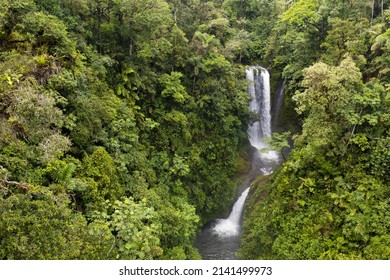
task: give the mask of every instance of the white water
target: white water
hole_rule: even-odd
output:
[[[273,172],[274,167],[278,165],[279,158],[278,153],[269,149],[263,138],[271,136],[270,91],[269,74],[266,69],[257,66],[251,67],[246,70],[247,79],[253,82],[248,88],[248,93],[252,96],[253,100],[250,104],[250,109],[260,116],[258,121],[248,127],[248,139],[253,147],[249,150],[251,157],[252,169],[245,176],[239,188],[244,190],[235,203],[228,218],[226,219],[219,219],[212,221],[205,226],[202,231],[197,237],[195,244],[199,251],[203,259],[236,259],[235,253],[238,249],[240,241],[241,224],[241,220],[246,198],[249,192],[250,185],[254,178],[260,175],[267,175]],[[268,152],[263,151],[268,149]]]
[[[240,222],[241,216],[244,206],[245,201],[249,191],[248,187],[240,196],[237,201],[236,201],[228,218],[226,219],[218,219],[216,225],[213,230],[216,233],[221,237],[235,236],[239,235],[240,231]]]
[[[247,68],[246,73],[247,79],[252,82],[248,88],[248,92],[252,97],[252,99],[249,106],[251,111],[257,114],[260,119],[248,127],[248,137],[251,145],[260,151],[260,157],[264,160],[270,162],[278,161],[279,157],[277,152],[269,149],[267,144],[264,140],[264,138],[271,137],[271,113],[270,90],[270,79],[269,72],[264,68],[256,66]]]
[[[259,149],[266,148],[266,145],[262,139],[264,137],[270,137],[271,135],[270,122],[268,122],[268,118],[270,115],[269,79],[269,75],[267,70],[262,68],[255,67],[251,67],[246,70],[247,79],[253,82],[248,87],[248,93],[251,95],[252,99],[249,105],[250,110],[255,113],[259,115],[260,120],[255,122],[249,126],[248,131],[248,137],[250,142],[252,146]]]
[[[279,157],[277,152],[269,149],[268,146],[264,140],[265,137],[271,137],[271,113],[270,90],[270,77],[267,69],[260,67],[251,67],[246,70],[247,79],[252,82],[248,88],[248,92],[252,97],[252,99],[249,106],[250,110],[258,114],[260,119],[248,127],[248,138],[252,146],[259,150],[260,161],[267,163],[261,167],[260,170],[264,176],[273,172],[272,165],[267,164],[278,161]],[[229,216],[227,219],[218,219],[213,231],[220,237],[238,236],[240,233],[240,223],[245,201],[249,191],[249,186],[240,196],[235,203]]]

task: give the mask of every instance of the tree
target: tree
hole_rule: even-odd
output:
[[[152,259],[164,253],[160,246],[160,241],[158,236],[161,230],[161,225],[157,218],[157,214],[154,209],[146,206],[145,201],[141,201],[140,203],[136,203],[130,198],[126,198],[123,200],[116,200],[113,205],[114,211],[109,221],[112,231],[116,231],[116,244],[118,251],[117,259]]]
[[[80,193],[87,215],[91,215],[95,211],[100,211],[104,209],[106,201],[114,201],[120,198],[124,193],[124,191],[120,184],[114,160],[112,158],[103,147],[97,147],[90,156],[85,156],[83,160],[77,177],[84,181],[87,188]]]
[[[324,50],[324,54],[322,56],[327,63],[334,65],[339,64],[344,57],[347,54],[354,58],[355,63],[359,66],[360,69],[363,69],[367,62],[365,55],[369,52],[368,45],[369,47],[370,36],[366,29],[369,25],[368,21],[361,19],[358,22],[346,21],[336,18],[330,20],[331,27],[324,42],[321,46]],[[359,34],[359,40],[356,40],[356,34]]]
[[[22,184],[14,186],[10,185],[6,188],[1,182],[2,192],[0,199],[0,204],[1,208],[0,213],[1,226],[0,241],[1,246],[0,255],[1,259],[78,259],[83,258],[84,253],[82,249],[87,238],[87,222],[81,213],[77,213],[67,207],[68,200],[65,194],[56,195],[38,186],[31,187]],[[17,190],[18,186],[21,190]]]

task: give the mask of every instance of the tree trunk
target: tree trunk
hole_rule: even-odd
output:
[[[384,12],[384,0],[382,0],[381,3],[381,15],[383,18]]]
[[[129,44],[129,56],[132,56],[133,50],[133,41],[131,40]]]

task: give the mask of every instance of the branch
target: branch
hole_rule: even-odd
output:
[[[5,191],[10,191],[12,194],[12,191],[6,187],[0,184],[0,189],[7,190]]]
[[[110,248],[107,254],[107,258],[108,258],[111,252],[114,248],[116,244],[116,239],[114,236],[114,240],[113,243]]]
[[[14,181],[10,181],[5,179],[0,179],[0,182],[4,184],[13,185],[14,185],[22,189],[27,190],[28,190],[28,184],[26,183],[22,183]],[[1,188],[8,190],[9,189],[2,185],[0,185]]]
[[[354,135],[357,125],[357,123],[355,123],[352,129],[351,134],[351,135],[348,140],[346,145],[346,149],[343,155],[345,155],[346,152],[350,144],[350,142],[352,138]],[[360,118],[363,111],[363,109],[362,107],[359,113],[359,116]]]

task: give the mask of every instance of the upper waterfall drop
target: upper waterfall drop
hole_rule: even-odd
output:
[[[263,151],[268,149],[268,145],[263,139],[272,136],[271,125],[271,113],[270,80],[270,76],[268,70],[262,67],[257,66],[253,66],[246,69],[246,76],[248,80],[252,82],[248,87],[248,92],[252,98],[249,107],[251,111],[259,115],[260,119],[249,126],[248,131],[248,137],[252,146],[260,150],[260,154],[261,158],[273,161],[277,161],[279,157],[278,153],[272,150]]]
[[[252,83],[248,88],[248,93],[251,95],[252,99],[249,106],[251,111],[256,113],[260,116],[260,120],[256,122],[249,126],[248,131],[248,137],[251,145],[259,149],[268,147],[263,140],[264,137],[271,137],[271,119],[270,96],[270,90],[269,73],[266,68],[258,67],[251,67],[246,70],[247,77]]]

